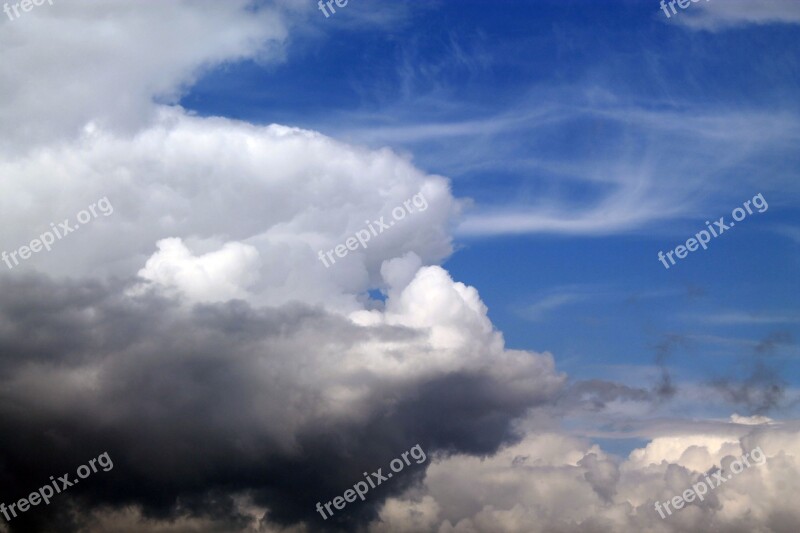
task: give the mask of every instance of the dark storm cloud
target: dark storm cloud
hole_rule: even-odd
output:
[[[660,377],[654,388],[654,392],[657,398],[664,400],[669,400],[676,394],[677,388],[674,384],[670,373],[666,364],[667,359],[677,347],[685,347],[688,341],[685,336],[678,334],[671,333],[663,335],[661,340],[655,346],[655,362],[659,368],[660,372]]]
[[[727,401],[742,406],[750,414],[763,415],[776,408],[781,407],[785,398],[786,381],[781,375],[781,371],[777,362],[771,360],[771,356],[782,345],[788,345],[793,343],[791,333],[784,331],[776,331],[769,334],[754,347],[752,355],[743,362],[744,373],[743,377],[731,376],[715,379],[711,383],[714,387]]]
[[[305,520],[315,530],[354,530],[376,515],[376,508],[389,494],[397,493],[419,480],[428,464],[414,465],[325,523],[313,508],[317,501],[328,501],[361,479],[362,473],[388,467],[389,460],[418,443],[429,455],[456,452],[491,454],[502,444],[515,439],[511,423],[529,408],[549,401],[555,386],[509,387],[486,371],[463,371],[392,380],[362,371],[339,383],[354,390],[367,389],[366,399],[343,415],[331,416],[319,389],[334,379],[329,354],[375,340],[400,342],[417,339],[420,333],[403,327],[361,327],[316,308],[296,304],[258,311],[243,302],[198,306],[188,312],[171,300],[153,296],[125,297],[126,284],[60,283],[34,276],[18,279],[0,278],[0,470],[0,501],[15,502],[47,482],[50,476],[70,472],[106,450],[114,461],[114,469],[97,474],[10,522],[12,531],[75,531],[86,521],[88,510],[140,504],[148,516],[167,519],[187,514],[211,518],[233,532],[246,524],[231,497],[248,493],[255,503],[271,509],[270,520],[287,525]]]
[[[787,331],[776,331],[769,334],[761,341],[756,345],[754,349],[757,354],[772,354],[779,346],[792,344],[793,340],[791,333]]]
[[[579,406],[590,411],[599,411],[605,409],[608,404],[615,401],[627,401],[650,402],[655,401],[652,393],[646,389],[633,387],[613,382],[595,379],[590,380],[578,381],[572,384],[565,390],[560,399],[562,404],[568,407]]]

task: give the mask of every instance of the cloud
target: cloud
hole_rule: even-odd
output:
[[[549,355],[505,349],[474,289],[452,281],[440,267],[422,267],[404,289],[387,299],[385,312],[367,311],[374,324],[300,304],[257,309],[242,301],[186,307],[156,293],[131,296],[126,284],[109,285],[93,282],[59,282],[38,276],[3,276],[0,293],[0,431],[7,436],[0,445],[5,467],[0,475],[0,501],[14,500],[31,483],[88,461],[87,450],[107,450],[114,461],[114,470],[81,486],[81,490],[60,495],[60,504],[19,519],[20,527],[44,527],[62,520],[65,528],[101,509],[120,514],[128,505],[155,519],[224,519],[239,525],[247,522],[234,498],[247,495],[277,523],[291,525],[315,518],[315,502],[342,492],[363,471],[383,465],[412,441],[431,451],[490,454],[503,443],[518,439],[513,422],[535,406],[550,402],[563,383]],[[390,493],[409,487],[421,473],[413,472],[339,520],[342,527],[368,519],[377,504]]]
[[[788,324],[800,322],[800,315],[796,315],[789,312],[781,314],[776,314],[730,311],[723,311],[721,312],[711,313],[699,315],[687,315],[686,318],[691,320],[710,324],[727,325],[758,324]]]
[[[692,4],[692,8],[680,13],[680,17],[675,17],[676,21],[693,29],[700,30],[718,31],[750,25],[785,24],[800,24],[800,5],[792,0],[763,0],[755,3],[744,0],[709,1]]]
[[[570,385],[561,396],[560,401],[567,408],[565,412],[573,416],[578,409],[585,410],[591,413],[610,412],[610,404],[625,402],[638,402],[649,405],[656,399],[654,394],[642,388],[630,387],[622,384],[596,379],[578,381]]]
[[[576,285],[569,285],[551,289],[547,291],[534,303],[525,307],[520,311],[520,315],[525,318],[532,321],[539,321],[544,320],[549,313],[565,306],[578,302],[588,300],[594,297],[608,295],[600,292],[596,287]]]
[[[146,278],[166,283],[168,277],[187,290],[187,265],[173,264],[178,255],[156,250],[156,243],[169,238],[182,240],[184,263],[194,255],[194,267],[223,257],[215,253],[231,242],[252,251],[246,254],[224,253],[230,268],[258,279],[242,279],[252,300],[271,305],[295,300],[348,310],[359,309],[358,296],[379,283],[382,261],[414,252],[426,265],[445,259],[452,251],[450,225],[461,209],[443,177],[422,173],[405,158],[387,150],[373,151],[339,142],[315,132],[277,125],[258,127],[237,121],[191,117],[179,109],[161,108],[157,120],[134,135],[117,134],[98,128],[70,142],[0,159],[0,170],[8,177],[0,197],[0,222],[9,229],[0,238],[1,250],[15,250],[50,228],[49,223],[70,217],[98,198],[108,197],[115,209],[113,217],[103,217],[60,242],[51,252],[41,253],[14,269],[14,273],[36,270],[58,276],[130,276],[140,271]],[[317,252],[330,250],[370,222],[391,214],[391,210],[421,192],[431,207],[372,239],[369,245],[325,270]],[[243,298],[241,287],[229,295]],[[190,290],[197,297],[199,287]],[[56,180],[59,188],[48,186]],[[252,260],[256,251],[260,262]]]
[[[247,287],[256,281],[259,267],[259,254],[255,247],[238,243],[227,243],[219,250],[195,258],[179,238],[161,240],[156,243],[159,249],[147,262],[137,275],[167,289],[175,289],[178,294],[185,295],[193,301],[226,301],[234,299],[244,299],[247,295]]]
[[[675,208],[653,204],[652,196],[646,193],[644,183],[650,180],[645,176],[633,176],[633,180],[641,180],[642,188],[632,186],[609,197],[600,200],[597,206],[577,212],[572,207],[564,205],[536,206],[527,210],[501,208],[488,209],[485,213],[472,215],[459,225],[458,232],[463,235],[484,236],[503,234],[516,234],[539,233],[585,235],[607,235],[625,231],[632,227],[639,227],[643,224],[675,214]]]
[[[547,313],[554,310],[582,299],[582,297],[574,294],[555,294],[546,297],[532,305],[527,307],[525,311],[525,316],[530,320],[537,321],[541,321]]]
[[[798,190],[791,178],[793,148],[800,138],[800,121],[795,110],[759,106],[743,107],[737,102],[735,112],[688,97],[679,100],[671,94],[642,99],[625,85],[600,85],[593,78],[589,81],[557,86],[540,85],[519,87],[526,95],[506,105],[452,110],[446,89],[457,93],[456,86],[421,94],[388,108],[379,116],[370,111],[320,119],[332,134],[374,146],[403,146],[426,166],[468,182],[462,189],[485,192],[459,222],[455,232],[461,237],[538,234],[606,236],[636,232],[668,231],[665,222],[701,222],[716,214],[730,213],[731,206],[741,202],[738,194],[752,194],[753,187],[766,188],[796,197]],[[489,177],[504,184],[499,190],[480,185]],[[630,71],[604,73],[609,78],[625,77]],[[648,80],[663,87],[666,83],[652,73]]]
[[[286,0],[271,7],[242,0],[103,4],[74,0],[2,25],[0,128],[6,141],[0,154],[0,249],[13,250],[101,197],[108,197],[116,211],[0,278],[0,501],[14,502],[54,475],[69,471],[105,450],[116,467],[10,523],[12,531],[352,531],[369,527],[377,531],[638,531],[664,526],[653,517],[650,498],[664,498],[730,455],[761,444],[774,464],[739,477],[757,490],[751,505],[732,484],[703,506],[673,518],[675,524],[780,528],[797,522],[795,510],[781,499],[776,486],[797,493],[797,432],[783,426],[762,428],[758,418],[738,419],[725,431],[688,432],[684,425],[665,422],[645,435],[652,441],[623,461],[559,429],[553,414],[592,415],[599,422],[653,407],[653,392],[597,379],[567,385],[551,354],[507,349],[475,287],[458,282],[440,265],[452,252],[452,229],[463,208],[443,176],[426,173],[394,151],[353,145],[306,129],[195,116],[172,104],[205,70],[234,61],[280,62],[294,17],[313,9]],[[535,125],[541,141],[554,129],[601,120],[629,127],[607,145],[658,123],[652,144],[673,139],[655,154],[624,142],[609,157],[576,158],[574,166],[531,160],[531,167],[593,190],[591,201],[575,205],[556,193],[533,206],[516,204],[509,215],[483,205],[461,228],[469,235],[520,232],[603,234],[693,212],[692,195],[699,181],[774,146],[792,145],[798,131],[794,117],[649,112],[614,105],[600,112],[582,106],[528,109],[515,120],[509,112],[482,122],[434,123],[383,131],[387,139],[428,141],[436,137],[459,140],[478,124],[497,138],[510,138]],[[331,498],[417,442],[433,463],[406,473],[330,522],[321,523],[314,504]],[[430,207],[326,270],[317,257],[417,193],[423,193]],[[675,191],[660,172],[675,137],[694,147],[670,171],[703,169],[689,188]],[[355,26],[401,20],[404,6],[353,17]],[[463,64],[465,50],[453,40],[450,52]],[[368,290],[383,289],[386,302],[370,300]],[[467,153],[467,165],[476,164],[486,152]],[[771,337],[759,346],[768,352],[780,339]]]
[[[456,230],[461,236],[483,236],[532,233],[600,236],[642,231],[669,220],[708,217],[717,210],[728,211],[729,205],[706,206],[708,180],[711,176],[725,175],[727,184],[746,185],[752,178],[741,173],[741,167],[752,164],[771,150],[788,149],[787,138],[800,139],[800,121],[791,114],[755,112],[719,113],[698,109],[652,109],[649,105],[631,106],[612,101],[601,104],[586,101],[589,97],[571,95],[559,99],[572,99],[572,106],[541,105],[558,110],[542,122],[532,121],[525,130],[519,125],[505,131],[510,143],[520,143],[514,135],[524,131],[526,142],[544,143],[548,136],[562,135],[564,128],[602,124],[617,141],[595,155],[585,155],[597,150],[582,149],[583,137],[579,134],[571,148],[576,153],[568,163],[534,159],[522,167],[527,179],[534,179],[553,184],[549,193],[526,205],[516,202],[494,205],[479,205],[468,213]],[[590,191],[590,198],[575,202],[564,190]],[[490,159],[507,167],[521,164],[510,153],[506,159]],[[682,156],[679,161],[672,157],[680,145]],[[672,178],[675,174],[683,177],[678,185]],[[720,154],[716,159],[709,160],[709,153]],[[793,192],[794,187],[787,182],[786,189]],[[645,139],[644,144],[631,139]]]
[[[145,5],[132,2],[117,1],[98,4],[89,0],[76,0],[43,6],[12,22],[4,16],[0,26],[0,47],[3,51],[3,60],[0,64],[0,92],[5,97],[0,112],[5,152],[23,151],[32,143],[48,142],[76,134],[91,120],[103,127],[133,131],[149,122],[157,111],[155,102],[172,103],[204,71],[227,61],[254,60],[273,62],[280,60],[288,33],[286,16],[279,10],[267,7],[248,9],[253,4],[249,0],[182,2],[158,2]]]
[[[776,225],[772,228],[775,232],[786,237],[795,243],[800,245],[800,227],[789,225]]]
[[[791,334],[786,331],[774,331],[754,346],[751,357],[745,361],[746,376],[741,379],[735,379],[727,376],[714,379],[710,384],[731,403],[742,406],[749,412],[758,415],[762,415],[782,405],[786,396],[787,382],[783,376],[783,371],[770,357],[780,346],[794,344]]]
[[[581,440],[550,433],[536,433],[488,458],[455,455],[435,460],[427,472],[422,487],[410,489],[406,494],[389,499],[380,511],[381,521],[374,521],[369,531],[376,533],[423,531],[455,533],[627,531],[695,531],[710,529],[725,531],[754,530],[765,527],[772,531],[791,531],[800,515],[785,498],[785,494],[799,490],[800,456],[800,434],[795,430],[751,430],[741,431],[739,439],[728,434],[692,433],[655,439],[622,461]],[[730,462],[759,446],[767,457],[766,464],[750,466],[709,493],[703,502],[695,502],[663,519],[654,509],[655,501],[664,501],[681,494],[706,473],[721,467],[724,472],[730,472]]]

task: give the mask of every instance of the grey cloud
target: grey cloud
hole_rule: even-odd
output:
[[[581,407],[590,411],[598,411],[604,409],[608,403],[618,400],[624,400],[642,402],[652,402],[655,398],[651,392],[642,388],[630,387],[626,385],[597,379],[574,382],[564,392],[561,397],[561,403],[566,406],[573,407]]]
[[[779,362],[770,358],[780,346],[794,343],[791,334],[786,331],[773,331],[754,346],[752,354],[743,360],[744,375],[740,377],[730,375],[716,378],[711,380],[711,384],[727,401],[744,407],[748,414],[754,414],[761,415],[783,406],[786,395],[787,382],[782,376]]]
[[[308,523],[313,530],[353,530],[373,518],[381,501],[419,481],[429,463],[408,470],[371,494],[368,500],[324,524],[314,510],[315,502],[330,500],[360,479],[362,472],[386,467],[397,454],[418,442],[429,456],[454,453],[492,454],[503,444],[519,439],[511,427],[530,408],[553,400],[558,381],[542,380],[543,386],[511,387],[488,372],[472,369],[399,379],[362,372],[340,376],[326,360],[333,351],[376,341],[413,342],[421,333],[403,327],[360,327],[339,316],[301,304],[290,304],[277,308],[255,309],[243,302],[196,306],[189,312],[169,299],[150,295],[137,298],[125,297],[127,283],[57,282],[40,276],[0,277],[0,397],[0,501],[13,502],[45,483],[50,476],[69,472],[106,450],[114,460],[114,470],[94,475],[47,505],[11,521],[12,531],[74,531],[89,523],[91,511],[138,505],[148,517],[166,520],[187,516],[211,519],[233,532],[249,522],[234,502],[236,494],[248,494],[256,504],[270,510],[269,520],[282,525]],[[367,390],[365,399],[343,413],[331,413],[320,390],[338,380],[338,386],[350,391]]]

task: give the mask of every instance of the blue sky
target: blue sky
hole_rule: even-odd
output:
[[[477,287],[510,347],[550,351],[572,379],[600,378],[649,386],[660,378],[656,348],[668,338],[681,338],[662,360],[675,382],[701,385],[722,377],[745,382],[759,358],[753,352],[764,338],[779,337],[764,363],[793,390],[800,384],[799,309],[800,221],[798,214],[798,88],[800,77],[798,28],[790,24],[703,23],[694,28],[684,21],[704,20],[692,6],[668,20],[655,2],[612,1],[504,2],[491,6],[475,1],[382,4],[354,0],[328,19],[322,15],[290,44],[284,64],[265,66],[252,62],[231,64],[202,77],[180,104],[202,115],[220,115],[265,124],[276,122],[301,126],[373,148],[387,146],[412,158],[423,170],[450,178],[455,196],[473,201],[458,232],[457,251],[445,264],[455,279]],[[670,250],[706,227],[703,222],[725,216],[760,192],[770,205],[666,271],[656,253]],[[778,412],[795,411],[786,401]]]
[[[800,494],[800,98],[800,0],[682,0],[668,19],[657,0],[352,0],[326,17],[312,0],[69,0],[0,18],[0,176],[0,505],[22,507],[33,486],[57,472],[80,473],[89,449],[108,453],[116,466],[23,516],[2,516],[0,530],[362,532],[794,531],[800,512],[787,495]],[[339,506],[356,480],[388,468],[398,475],[363,499]],[[689,501],[685,489],[717,469],[730,480],[703,501]],[[414,446],[427,458],[402,472],[391,466]],[[691,505],[666,517],[658,506],[677,499]],[[77,231],[52,236],[72,220]]]

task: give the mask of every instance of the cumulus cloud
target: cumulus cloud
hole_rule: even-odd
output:
[[[247,295],[247,287],[257,280],[259,257],[258,251],[254,247],[238,243],[227,243],[220,249],[198,257],[194,256],[178,237],[157,241],[158,250],[138,273],[139,276],[168,290],[173,288],[178,294],[185,295],[193,301],[226,301],[234,299],[244,299]]]
[[[103,447],[114,459],[114,472],[62,497],[78,510],[140,506],[148,516],[178,518],[187,514],[242,521],[242,514],[231,498],[239,494],[249,496],[281,524],[295,524],[315,516],[314,503],[353,484],[352,475],[382,465],[409,442],[422,443],[424,449],[487,454],[518,437],[513,422],[532,407],[549,402],[563,384],[549,355],[507,350],[491,326],[474,289],[452,281],[440,267],[421,268],[405,290],[388,299],[384,318],[368,325],[301,304],[257,309],[242,301],[187,307],[157,295],[130,296],[125,286],[52,281],[36,276],[3,278],[0,294],[0,424],[3,432],[0,500],[9,501],[27,484],[85,462],[87,450]],[[341,518],[340,526],[366,518],[387,491],[399,491],[416,479],[412,473],[383,492],[378,491],[358,512]],[[42,527],[66,518],[56,508],[21,518],[19,523]],[[432,310],[414,305],[422,292],[440,307]],[[30,452],[32,447],[50,450],[46,458]],[[32,339],[27,332],[42,331]]]
[[[799,491],[800,455],[798,429],[785,428],[768,432],[761,429],[740,431],[738,436],[728,431],[719,434],[691,432],[679,436],[656,438],[644,448],[634,450],[627,459],[621,460],[582,440],[549,433],[532,435],[488,458],[458,454],[436,460],[427,471],[423,484],[398,497],[391,497],[380,510],[380,521],[374,521],[369,530],[375,533],[423,531],[474,533],[537,532],[643,531],[666,532],[713,530],[724,531],[792,531],[800,515],[784,496]],[[711,472],[721,470],[732,478],[708,493],[703,502],[697,501],[662,519],[653,506],[656,501],[664,501],[680,494]],[[759,447],[767,458],[764,464],[754,461],[738,475],[731,472],[731,462]]]
[[[156,252],[156,243],[168,238],[180,239],[192,257],[202,257],[232,241],[256,250],[260,258],[257,280],[247,287],[254,300],[272,304],[301,301],[354,310],[360,307],[356,297],[381,281],[380,270],[384,261],[413,251],[426,264],[438,262],[452,251],[449,225],[460,209],[444,178],[426,174],[390,150],[371,151],[342,143],[314,132],[275,125],[260,128],[236,121],[190,117],[178,109],[161,108],[158,120],[133,136],[114,133],[98,128],[73,141],[0,160],[0,169],[10,178],[1,185],[0,220],[9,230],[0,237],[0,248],[13,251],[49,229],[50,222],[70,217],[99,197],[108,197],[115,209],[114,216],[102,218],[68,238],[70,243],[37,255],[16,270],[35,269],[57,276],[111,275],[128,276],[140,271],[146,278],[166,282],[165,275],[155,276],[154,268],[166,269],[167,252]],[[369,246],[345,257],[326,271],[317,252],[330,250],[370,222],[389,215],[392,209],[417,193],[422,193],[430,206],[370,241]],[[255,268],[251,254],[238,254],[234,260],[230,247],[225,255],[241,269]]]
[[[4,146],[8,151],[24,150],[27,144],[53,141],[77,133],[91,120],[107,126],[132,131],[147,123],[156,111],[155,101],[172,102],[207,68],[228,61],[254,59],[267,62],[280,60],[288,33],[286,15],[274,8],[248,9],[249,0],[183,2],[171,1],[143,4],[119,0],[98,4],[89,0],[74,0],[45,5],[13,21],[4,16],[1,23],[0,42],[4,60],[0,64],[0,88],[5,104],[0,106],[0,122],[3,126]]]

